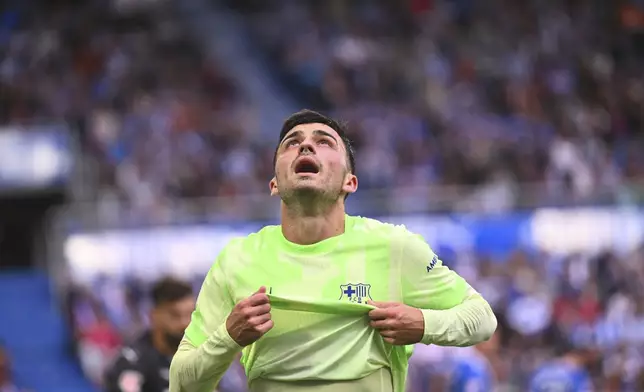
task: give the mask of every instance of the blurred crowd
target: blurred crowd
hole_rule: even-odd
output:
[[[604,253],[592,256],[579,254],[567,257],[558,257],[546,254],[515,253],[502,263],[492,259],[480,258],[475,260],[457,259],[454,268],[476,287],[494,308],[500,321],[499,344],[495,353],[488,353],[500,385],[511,385],[519,389],[526,385],[529,375],[543,362],[562,353],[562,348],[580,345],[592,347],[600,353],[601,362],[589,370],[593,373],[595,390],[614,391],[635,391],[644,389],[644,293],[642,282],[644,275],[644,246],[629,254]]]
[[[621,255],[606,253],[593,256],[583,255],[561,257],[545,254],[532,254],[518,250],[506,258],[469,254],[447,254],[443,256],[445,263],[467,279],[490,302],[496,313],[500,324],[495,345],[487,348],[485,355],[494,370],[497,386],[503,390],[525,390],[530,376],[538,366],[562,353],[561,347],[573,347],[580,342],[599,351],[602,361],[591,369],[597,390],[612,391],[636,391],[644,388],[644,367],[644,246],[631,254]],[[145,330],[150,312],[149,282],[129,276],[117,277],[97,276],[91,287],[78,288],[69,299],[72,321],[76,328],[84,368],[99,381],[102,370],[119,349],[122,339]],[[476,349],[447,348],[420,346],[413,357],[409,384],[410,392],[427,392],[427,385],[434,385],[436,391],[449,380],[450,360],[477,355]],[[197,291],[203,277],[200,271],[195,271],[193,285]],[[239,364],[235,363],[235,372],[239,373]]]
[[[349,122],[357,149],[361,189],[465,185],[470,209],[503,210],[517,203],[517,184],[539,183],[540,203],[559,197],[579,201],[612,201],[632,184],[640,198],[644,170],[643,145],[644,81],[644,6],[636,0],[606,2],[587,0],[513,2],[508,0],[477,2],[465,0],[357,1],[243,1],[227,2],[241,15],[268,68],[296,99],[298,106],[323,109]],[[202,54],[172,1],[62,0],[7,1],[0,20],[2,45],[0,58],[1,122],[17,124],[66,120],[82,135],[88,159],[99,167],[98,199],[132,207],[132,213],[162,216],[176,208],[178,199],[265,193],[275,140],[265,140],[256,135],[256,119],[237,84],[221,71],[217,61]]]
[[[81,164],[93,165],[98,179],[96,194],[99,199],[121,201],[144,214],[154,214],[170,205],[172,200],[187,197],[228,195],[239,185],[229,183],[233,172],[256,170],[225,162],[226,155],[234,162],[237,146],[249,144],[245,137],[252,111],[246,109],[233,82],[221,73],[216,61],[203,55],[177,15],[176,3],[170,1],[54,0],[7,1],[0,19],[2,45],[0,49],[0,122],[21,125],[67,121],[82,141],[87,158]]]
[[[463,184],[478,188],[479,197],[504,207],[511,203],[515,183],[547,183],[548,193],[584,200],[606,189],[614,191],[629,182],[640,182],[644,176],[643,144],[644,126],[644,6],[641,2],[561,1],[515,1],[425,0],[401,1],[280,1],[262,2],[249,0],[229,2],[244,15],[255,38],[280,77],[303,102],[314,102],[350,123],[358,150],[358,170],[361,187],[403,187]]]

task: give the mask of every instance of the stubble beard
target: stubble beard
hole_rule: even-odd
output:
[[[317,216],[322,214],[341,197],[341,183],[333,186],[327,183],[320,187],[295,186],[284,191],[280,191],[280,197],[286,207],[301,216]]]

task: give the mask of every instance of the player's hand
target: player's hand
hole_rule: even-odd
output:
[[[258,291],[249,297],[239,302],[232,310],[226,321],[226,327],[229,334],[233,340],[243,347],[251,344],[256,341],[273,327],[273,322],[271,319],[269,298],[266,293],[266,289],[263,285]]]
[[[405,345],[414,344],[420,342],[424,334],[424,318],[422,313],[419,309],[395,302],[380,302],[368,301],[367,303],[378,308],[370,311],[368,315],[371,320],[370,325],[379,331],[385,342],[395,345]]]

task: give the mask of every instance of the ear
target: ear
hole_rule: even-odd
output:
[[[357,176],[351,173],[348,173],[345,177],[345,181],[342,188],[343,192],[347,194],[351,194],[356,192],[358,188],[358,181]]]
[[[277,186],[277,182],[275,177],[273,177],[269,183],[270,193],[271,196],[275,196],[280,194],[279,193]]]

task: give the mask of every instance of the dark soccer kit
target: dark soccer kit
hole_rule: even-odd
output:
[[[153,345],[151,335],[146,333],[132,344],[124,347],[112,366],[105,375],[105,392],[167,392],[169,389],[169,370],[171,358],[160,353]]]

